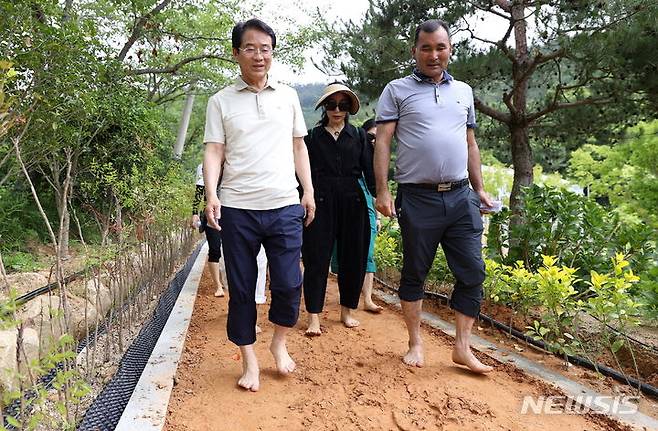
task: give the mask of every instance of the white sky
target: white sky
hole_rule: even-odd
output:
[[[338,19],[358,22],[362,21],[369,6],[368,0],[267,0],[260,14],[262,19],[272,26],[276,32],[283,32],[284,28],[279,27],[283,24],[267,19],[272,16],[287,16],[293,18],[298,23],[302,25],[311,23],[311,15],[306,11],[313,11],[318,7],[331,22]],[[321,51],[317,49],[310,49],[304,54],[307,60],[305,68],[300,72],[296,73],[286,66],[274,61],[271,71],[272,77],[290,84],[321,83],[327,83],[334,81],[337,77],[330,77],[315,68],[309,59],[313,55],[316,60]],[[490,40],[498,40],[503,36],[507,28],[507,22],[488,13],[483,21],[477,19],[477,35]],[[463,38],[463,34],[456,36]]]
[[[350,19],[357,22],[362,20],[369,5],[368,0],[305,0],[301,3],[306,11],[314,11],[317,7],[324,12],[331,22],[337,19],[346,20]],[[271,71],[274,78],[293,84],[316,83],[314,82],[327,83],[335,78],[329,77],[315,68],[309,59],[312,54],[317,59],[318,50],[309,49],[305,54],[306,60],[306,67],[299,73],[295,73],[288,67],[274,61]],[[269,0],[264,6],[263,19],[274,27],[275,31],[282,31],[276,28],[277,22],[268,22],[266,18],[268,10],[277,11],[278,14],[291,16],[300,24],[311,24],[311,17],[300,8],[289,0]]]

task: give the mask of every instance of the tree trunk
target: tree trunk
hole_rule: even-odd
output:
[[[70,214],[67,206],[65,210],[63,223],[62,230],[60,234],[60,256],[63,258],[69,258],[69,248],[70,226]]]
[[[66,22],[70,20],[71,18],[71,13],[73,5],[73,0],[66,0],[65,2],[63,14],[63,21]]]
[[[521,188],[533,184],[533,159],[532,150],[530,146],[527,126],[510,124],[512,158],[514,171],[514,177],[512,191],[510,197],[510,207],[514,214],[518,214],[520,207],[520,198]]]
[[[66,259],[69,257],[69,243],[70,221],[70,215],[67,202],[65,199],[62,203],[62,199],[57,199],[57,208],[59,219],[61,222],[59,231],[58,235],[59,239],[59,248],[58,252],[61,258]],[[62,195],[66,195],[63,192]]]
[[[65,259],[69,257],[69,229],[70,217],[68,209],[67,194],[66,190],[68,183],[62,180],[61,176],[60,163],[56,158],[49,163],[51,175],[49,182],[55,194],[55,204],[58,215],[58,226],[56,250],[58,257]]]
[[[519,196],[522,187],[533,183],[533,158],[528,136],[527,107],[527,95],[530,63],[528,50],[525,13],[525,2],[521,1],[512,3],[511,14],[514,21],[514,29],[515,51],[512,71],[514,85],[511,100],[511,115],[512,119],[509,125],[511,136],[512,159],[514,170],[514,179],[510,201],[510,207],[514,214],[518,215],[520,203]],[[513,217],[512,224],[522,222],[517,217]]]
[[[0,274],[2,277],[2,291],[7,295],[8,295],[10,287],[7,278],[6,272],[2,258],[2,255],[0,251]],[[0,418],[1,420],[1,415]]]

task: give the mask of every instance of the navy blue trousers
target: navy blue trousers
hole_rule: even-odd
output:
[[[208,257],[208,261],[212,263],[218,263],[221,256],[221,235],[219,231],[206,225],[205,232],[209,248]]]
[[[255,294],[257,275],[257,264],[256,259],[262,243],[269,261],[271,301],[269,312],[269,320],[275,324],[286,327],[293,327],[298,320],[302,281],[300,262],[303,210],[300,204],[270,210],[250,210],[222,207],[220,221],[229,294],[229,305],[227,331],[229,340],[240,346],[253,344],[256,340],[255,328],[257,317]]]
[[[468,187],[442,192],[399,184],[396,200],[396,211],[399,217],[403,247],[403,264],[400,283],[399,296],[401,300],[412,302],[422,299],[424,295],[424,282],[431,267],[439,244],[442,246],[448,265],[456,280],[450,303],[451,308],[469,317],[478,317],[483,294],[482,284],[485,278],[485,267],[482,257],[481,237],[483,229],[482,219],[479,211],[480,201],[479,196]]]

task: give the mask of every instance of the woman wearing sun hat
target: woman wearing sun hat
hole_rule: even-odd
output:
[[[305,140],[308,149],[315,195],[316,209],[314,222],[304,229],[302,252],[304,267],[303,291],[306,309],[309,314],[309,323],[306,334],[310,336],[321,335],[320,317],[324,304],[329,266],[334,240],[337,245],[338,263],[341,269],[338,278],[341,309],[341,320],[346,327],[356,327],[360,323],[352,316],[358,304],[364,277],[370,237],[370,229],[366,199],[359,185],[358,179],[363,175],[370,190],[374,195],[374,178],[372,166],[372,153],[368,146],[365,131],[349,123],[349,114],[356,114],[361,106],[355,93],[342,83],[332,83],[326,87],[316,104],[316,109],[322,107],[322,116],[316,127],[310,130]]]

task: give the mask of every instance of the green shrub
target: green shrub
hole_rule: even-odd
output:
[[[512,266],[502,265],[492,260],[485,259],[487,275],[485,280],[484,287],[487,297],[495,303],[500,303],[509,306],[514,310],[519,312],[526,318],[531,307],[535,306],[539,303],[538,294],[537,283],[533,274],[524,267],[521,261],[517,262]]]
[[[43,223],[29,195],[25,193],[5,187],[0,187],[0,251],[5,252],[24,249],[25,243],[29,241],[39,239],[39,230]],[[45,232],[46,229],[40,229]]]
[[[579,317],[583,312],[587,312],[604,323],[612,325],[623,332],[630,326],[638,325],[641,304],[632,298],[630,292],[639,279],[629,268],[629,262],[620,254],[616,254],[607,264],[606,272],[600,273],[593,271],[589,274],[591,281],[585,283],[589,288],[583,292],[578,292],[574,287],[579,281],[574,268],[558,264],[557,259],[551,256],[542,256],[542,265],[534,271],[524,267],[522,262],[517,262],[513,267],[487,260],[487,280],[485,284],[485,294],[487,299],[496,303],[502,303],[516,310],[521,309],[525,316],[533,318],[533,323],[525,328],[526,334],[537,340],[542,340],[550,351],[563,354],[573,354],[579,352],[587,355],[585,349],[586,341],[579,338]],[[599,336],[604,344],[614,353],[623,345],[623,339],[605,326]],[[529,310],[533,311],[533,317],[528,314]]]
[[[634,293],[643,304],[644,316],[650,320],[658,323],[658,266],[654,266],[641,275],[641,279],[634,287]]]
[[[375,240],[374,257],[377,266],[381,271],[385,268],[398,268],[401,264],[401,245],[399,227],[396,221],[388,218],[382,225],[382,227]]]
[[[650,225],[655,229],[658,228],[658,215],[656,211],[658,204],[658,119],[640,124],[625,131],[625,137],[618,143],[612,146],[587,144],[572,153],[568,169],[569,174],[584,187],[588,187],[592,196],[608,200],[615,211],[624,219],[639,219]]]
[[[511,211],[507,210],[492,216],[487,239],[487,257],[511,266],[517,261],[522,261],[525,267],[535,271],[543,265],[543,255],[555,256],[559,265],[576,268],[576,276],[584,281],[589,280],[591,271],[603,272],[608,268],[610,259],[614,257],[617,252],[621,252],[638,274],[643,275],[656,265],[656,232],[645,225],[630,225],[621,222],[616,214],[609,212],[589,198],[559,189],[534,185],[525,189],[522,196],[521,218],[524,222],[510,228]],[[580,280],[576,286],[578,290],[586,290],[586,285]]]
[[[35,259],[35,256],[29,253],[21,252],[13,252],[15,253],[10,253],[3,256],[3,262],[8,272],[33,272],[41,269],[43,265]]]
[[[622,254],[617,254],[613,259],[613,271],[603,275],[592,270],[589,288],[592,295],[588,298],[586,310],[604,324],[614,325],[620,332],[625,333],[628,326],[637,326],[640,322],[638,318],[640,312],[641,304],[630,295],[631,287],[641,280],[628,268],[629,262],[625,260]],[[616,336],[609,337],[605,340],[615,353],[620,348],[624,340]]]

